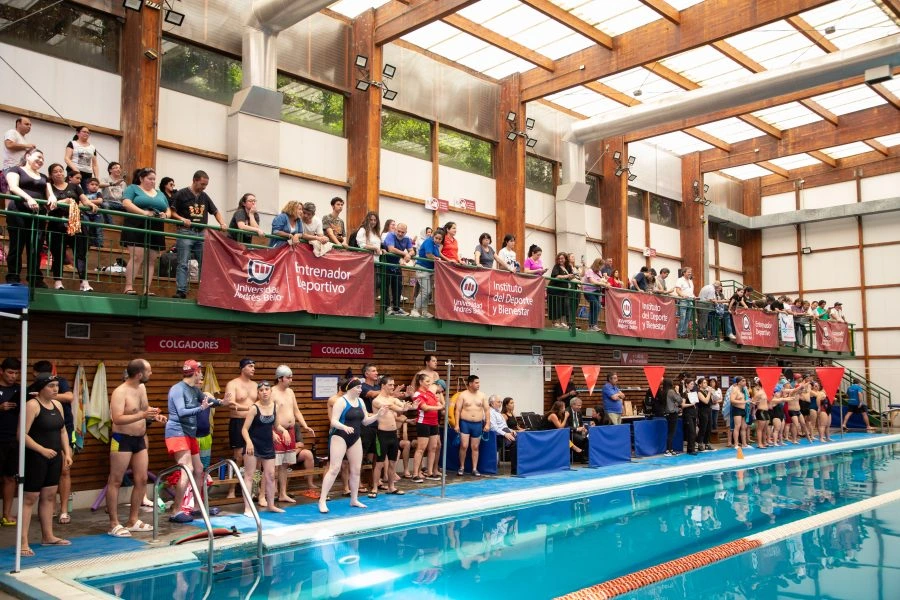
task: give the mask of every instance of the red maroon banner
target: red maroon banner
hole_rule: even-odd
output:
[[[200,353],[210,353],[227,354],[231,352],[231,338],[203,337],[154,336],[145,336],[145,352]]]
[[[815,324],[816,330],[816,349],[824,351],[849,352],[851,351],[849,327],[847,323],[834,322],[829,320],[823,321],[816,320]]]
[[[777,347],[779,331],[777,314],[773,313],[766,313],[757,310],[737,309],[734,314],[736,344],[764,347]]]
[[[610,287],[606,292],[606,324],[607,334],[656,339],[675,339],[677,335],[676,308],[674,299],[645,293],[635,292]]]
[[[374,355],[374,346],[370,344],[355,344],[349,343],[345,344],[339,343],[311,343],[311,357],[322,358],[372,358]]]
[[[441,319],[503,326],[542,329],[544,325],[546,279],[519,275],[503,271],[467,268],[438,261],[435,266],[435,300],[436,318]]]
[[[372,254],[337,250],[333,250],[321,257],[316,257],[309,245],[299,244],[292,247],[286,244],[275,249],[248,249],[219,232],[207,230],[197,304],[233,310],[259,313],[304,311],[315,314],[368,317],[374,316],[374,259]]]

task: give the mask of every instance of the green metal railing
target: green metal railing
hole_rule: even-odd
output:
[[[846,403],[847,398],[846,391],[854,379],[859,381],[865,392],[865,401],[870,410],[868,414],[871,424],[883,428],[889,425],[888,412],[892,404],[891,392],[885,388],[873,382],[860,373],[856,372],[837,361],[833,361],[833,365],[845,367],[840,389],[840,398],[842,403]]]
[[[110,285],[123,282],[123,272],[128,253],[112,243],[107,234],[114,231],[146,234],[147,230],[114,223],[90,222],[82,220],[82,233],[73,237],[88,238],[88,248],[84,256],[77,256],[70,236],[54,235],[53,240],[65,246],[54,253],[59,257],[66,257],[66,246],[73,250],[72,263],[83,260],[87,281]],[[596,292],[585,293],[585,284],[579,281],[547,278],[548,318],[555,315],[566,326],[556,330],[573,338],[587,330],[590,307],[589,297],[602,304],[606,291],[601,285]],[[416,275],[432,271],[414,264],[399,266],[385,261],[384,255],[376,260],[375,273],[377,293],[376,310],[380,322],[394,316],[389,298],[399,270],[401,301],[398,306],[405,312],[411,312],[418,289]],[[715,304],[689,299],[677,299],[678,303],[688,308],[690,319],[686,339],[695,345],[701,338],[719,346],[728,340],[725,334],[730,323],[730,314],[715,315]],[[174,272],[160,277],[161,264],[154,264],[155,278],[150,282],[150,263],[145,259],[140,272],[134,274],[134,290],[143,289],[149,295],[174,290]],[[28,217],[30,242],[34,261],[38,259],[48,223],[65,224],[68,219],[35,214]],[[109,210],[99,209],[98,214],[110,216],[117,220],[127,217],[167,224],[171,230],[184,227],[182,221]],[[164,230],[165,248],[171,248],[180,239],[203,240],[203,236]],[[77,277],[77,264],[65,265],[61,279],[70,281]],[[246,243],[249,248],[266,248],[270,239],[285,240],[279,236],[264,235],[265,244]],[[605,328],[605,308],[598,308],[597,323],[601,333]],[[90,244],[90,238],[98,231],[104,232],[104,244]],[[26,281],[34,288],[35,280],[43,281],[47,272],[39,267],[34,279]],[[741,285],[734,281],[723,281],[723,288],[736,289]],[[248,231],[224,228],[224,232],[248,236]],[[814,350],[814,335],[808,330],[808,351]],[[208,228],[219,229],[218,225],[196,224],[191,226],[203,230]],[[365,249],[336,246],[343,250],[368,253]],[[0,214],[22,216],[19,212],[0,210]],[[138,292],[144,307],[147,302],[146,294]],[[189,277],[188,286],[197,284],[197,280]],[[0,195],[0,199],[17,199],[9,195]],[[544,329],[555,329],[551,320]],[[463,265],[474,270],[481,268]]]

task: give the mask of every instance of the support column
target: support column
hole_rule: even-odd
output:
[[[521,100],[520,76],[517,72],[501,81],[499,110],[497,116],[500,138],[495,152],[494,171],[496,187],[497,235],[497,247],[499,248],[505,235],[512,234],[516,239],[516,254],[520,263],[524,263],[525,247],[525,139],[518,136],[515,141],[507,140],[505,136],[508,129],[506,116],[509,111],[517,112],[519,123],[525,123],[525,105]]]
[[[382,96],[380,88],[371,85],[367,91],[353,89],[347,103],[346,121],[348,145],[348,178],[350,186],[348,197],[346,219],[348,231],[356,229],[368,211],[378,211],[380,182],[380,143]],[[382,48],[374,43],[374,10],[368,10],[353,20],[351,50],[349,54],[349,61],[354,83],[356,78],[356,68],[352,66],[357,54],[368,57],[368,69],[372,79],[379,79],[382,68]]]
[[[743,230],[742,235],[742,263],[744,274],[744,284],[752,287],[758,291],[762,291],[762,257],[761,230]],[[748,216],[757,216],[761,214],[761,178],[743,181],[742,212]]]
[[[683,266],[694,268],[694,284],[697,291],[705,285],[708,271],[708,234],[702,202],[693,201],[698,195],[703,198],[703,177],[700,168],[699,152],[695,152],[682,157],[682,195],[680,229],[681,253]],[[698,182],[699,188],[694,188],[694,181]]]
[[[627,273],[628,265],[627,218],[627,176],[616,177],[615,172],[616,167],[612,157],[615,152],[621,152],[623,164],[627,164],[627,150],[623,135],[604,140],[604,148],[608,148],[608,157],[601,161],[600,204],[602,220],[602,235],[605,247],[605,258],[613,258],[615,267],[623,273]]]
[[[156,165],[157,129],[159,110],[159,90],[162,54],[161,11],[145,4],[139,12],[126,10],[122,39],[122,93],[121,126],[123,134],[120,145],[119,160],[122,164],[124,173],[131,173],[134,169]],[[155,58],[149,58],[145,53],[155,53]]]

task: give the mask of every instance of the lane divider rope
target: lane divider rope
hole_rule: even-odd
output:
[[[607,600],[684,573],[762,546],[772,544],[811,530],[866,512],[895,501],[900,501],[900,490],[893,491],[814,515],[705,550],[695,553],[560,596],[557,600]]]

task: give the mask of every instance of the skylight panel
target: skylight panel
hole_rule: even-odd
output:
[[[535,50],[553,60],[556,60],[563,57],[583,49],[593,46],[595,42],[579,34],[572,34],[568,36],[543,46],[537,47]]]
[[[519,4],[519,6],[503,13],[480,24],[505,37],[511,37],[522,32],[530,29],[542,23],[550,21],[546,16],[524,5]]]
[[[768,161],[777,166],[789,170],[815,165],[821,162],[806,153],[777,158]]]
[[[429,50],[450,60],[459,62],[461,58],[468,56],[489,46],[488,44],[474,37],[464,33],[460,33],[429,48]]]
[[[608,0],[594,0],[577,6],[569,11],[575,16],[591,24],[611,36],[615,36],[661,18],[656,12],[636,0],[619,0],[615,2]]]
[[[791,102],[785,104],[754,112],[753,115],[782,130],[807,124],[823,120],[820,116],[810,110],[798,102]]]
[[[711,46],[707,45],[669,57],[660,61],[666,67],[703,86],[710,86],[721,85],[747,76],[752,73]]]
[[[900,30],[880,7],[870,0],[842,0],[805,12],[801,16],[814,28],[822,34],[827,27],[834,27],[836,32],[824,35],[839,48],[845,49],[896,33]]]
[[[728,143],[733,143],[762,136],[764,132],[737,118],[730,118],[698,126],[699,129]]]
[[[772,175],[772,172],[764,168],[754,164],[749,164],[720,170],[719,172],[725,175],[741,180],[745,180]]]
[[[460,35],[460,30],[440,21],[436,21],[411,32],[401,37],[406,41],[425,49],[430,49],[434,46],[455,36]]]
[[[479,50],[457,60],[458,63],[465,66],[480,72],[484,72],[506,62],[513,60],[515,56],[503,50],[493,46],[487,45]],[[529,62],[529,68],[533,66]]]
[[[849,144],[823,149],[822,152],[835,159],[839,159],[865,153],[872,151],[871,147],[862,142],[854,142]]]
[[[643,102],[653,99],[665,94],[678,93],[683,91],[683,89],[642,67],[638,67],[600,80],[600,82],[631,96],[638,98]],[[635,95],[636,90],[640,90],[641,94]]]
[[[457,14],[479,24],[483,24],[487,21],[507,12],[522,6],[519,0],[482,0],[460,10]]]
[[[602,114],[623,108],[623,105],[607,97],[581,86],[546,97],[548,100],[567,108],[590,117]]]
[[[484,74],[495,79],[501,79],[511,74],[518,72],[524,72],[536,67],[531,62],[515,57],[510,60],[504,62],[490,69],[483,71]]]
[[[885,146],[890,147],[900,145],[900,133],[874,138],[879,142]]]
[[[686,154],[706,150],[713,148],[710,144],[679,131],[649,138],[641,141],[651,144],[680,156]],[[638,162],[634,170],[640,177],[640,163]]]
[[[572,35],[572,30],[565,26],[551,19],[544,18],[543,21],[524,29],[520,28],[517,33],[508,35],[512,40],[534,50],[540,46],[566,38]]]
[[[813,97],[813,99],[827,109],[838,115],[859,111],[886,103],[884,99],[865,85],[859,85],[853,87]]]
[[[353,19],[370,8],[378,8],[391,0],[341,0],[330,5],[328,8],[333,11]]]

